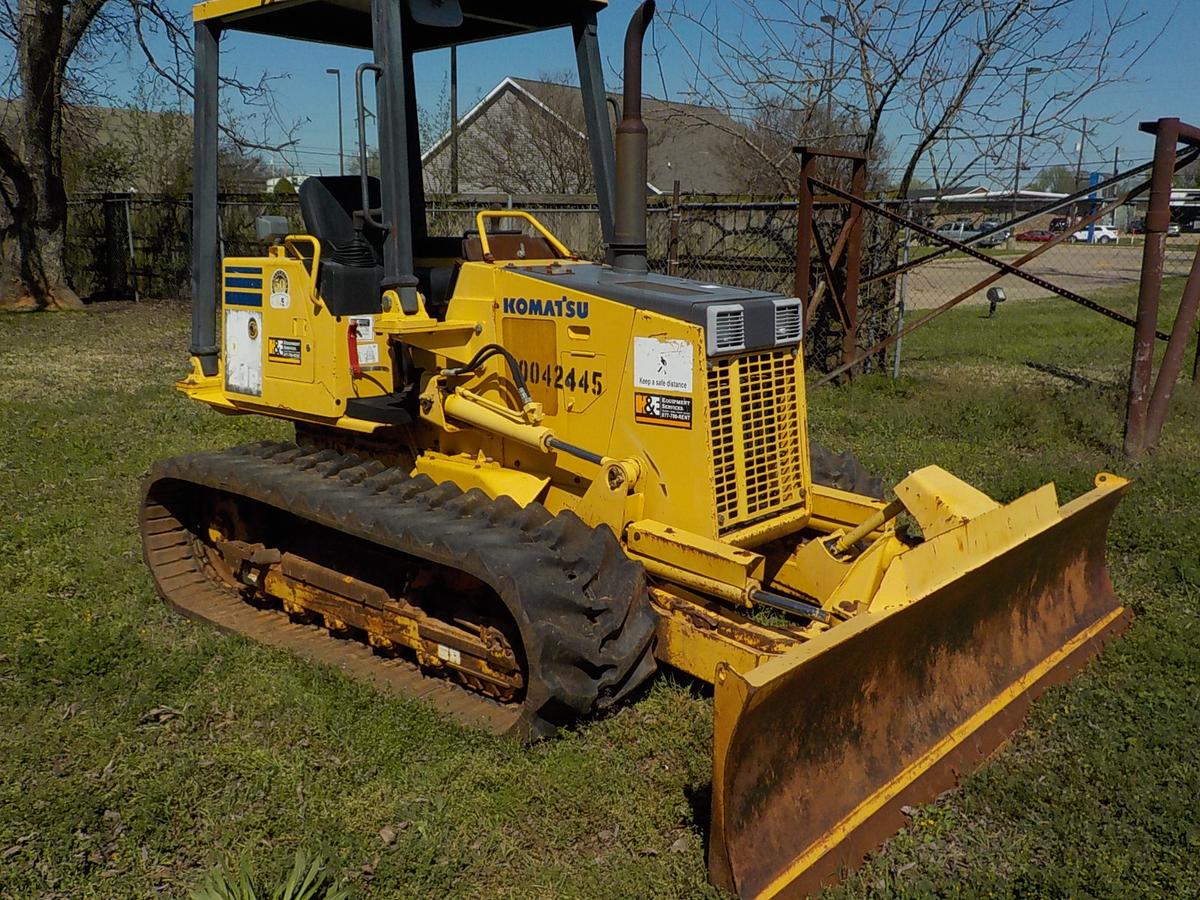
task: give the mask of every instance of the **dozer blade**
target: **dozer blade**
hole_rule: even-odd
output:
[[[1127,482],[1101,474],[1096,489],[1057,510],[1051,485],[900,554],[889,569],[880,588],[908,590],[907,603],[883,612],[866,611],[788,653],[742,675],[722,666],[715,690],[713,809],[709,862],[711,879],[743,897],[800,896],[833,882],[904,824],[901,805],[925,802],[980,765],[1020,723],[1032,700],[1050,685],[1066,680],[1127,624],[1129,614],[1116,599],[1103,555],[1108,524]],[[1039,504],[1042,511],[1030,522],[1025,513]]]

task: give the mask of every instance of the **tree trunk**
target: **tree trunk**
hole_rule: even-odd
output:
[[[14,189],[4,197],[12,222],[0,234],[0,302],[21,308],[44,309],[82,308],[81,300],[69,285],[66,261],[67,202],[62,171],[62,138],[63,80],[59,57],[63,48],[64,0],[21,0],[17,61],[21,86],[22,106],[19,121],[20,155],[9,146],[0,147],[0,167]]]

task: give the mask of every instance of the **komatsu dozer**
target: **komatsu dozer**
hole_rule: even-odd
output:
[[[834,880],[902,824],[900,806],[927,800],[979,764],[1015,728],[1035,694],[1077,669],[1127,622],[1103,560],[1108,522],[1127,482],[1099,473],[1092,491],[1061,506],[1052,484],[1002,504],[934,465],[912,471],[885,494],[851,459],[809,443],[799,299],[652,273],[646,258],[647,130],[640,114],[642,41],[654,4],[639,6],[626,32],[623,104],[614,139],[596,34],[600,0],[210,0],[195,7],[194,290],[190,369],[178,389],[221,413],[266,415],[294,422],[295,439],[162,460],[147,479],[140,519],[146,560],[162,597],[181,613],[305,656],[435,705],[460,721],[531,740],[627,700],[661,663],[714,685],[714,732],[709,864],[712,881],[741,896],[799,895]],[[605,250],[604,261],[584,260],[527,211],[481,209],[465,234],[428,233],[412,79],[416,52],[559,27],[572,34]],[[380,176],[310,177],[299,187],[303,234],[268,216],[259,221],[260,254],[236,258],[217,252],[218,41],[230,29],[372,50],[357,74],[359,151],[367,144],[364,88],[374,82]]]

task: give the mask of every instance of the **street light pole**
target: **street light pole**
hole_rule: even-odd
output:
[[[829,52],[827,68],[826,86],[827,102],[826,106],[827,118],[827,127],[832,133],[833,121],[833,81],[835,38],[835,29],[837,22],[836,18],[830,14],[820,16],[820,21],[829,26]]]
[[[458,80],[457,45],[452,44],[450,50],[450,193],[455,195],[459,194],[459,151],[458,116],[457,88]]]
[[[1037,67],[1027,66],[1024,72],[1016,160],[1010,217],[1010,221],[1016,218],[1020,176],[1022,168],[1023,142],[1025,127],[1027,103],[1028,84],[1030,75],[1039,73],[1043,70]]]
[[[342,95],[341,86],[340,69],[336,68],[327,68],[326,73],[335,76],[337,85],[337,109],[338,131],[338,141],[339,175],[345,175],[344,157]]]

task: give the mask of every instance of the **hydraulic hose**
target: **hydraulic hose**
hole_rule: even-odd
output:
[[[532,400],[526,380],[520,371],[519,364],[513,355],[505,348],[497,344],[487,344],[478,351],[469,362],[461,366],[444,369],[442,374],[448,376],[460,376],[477,370],[482,364],[493,356],[500,355],[506,360],[520,400],[523,406],[530,404]]]

